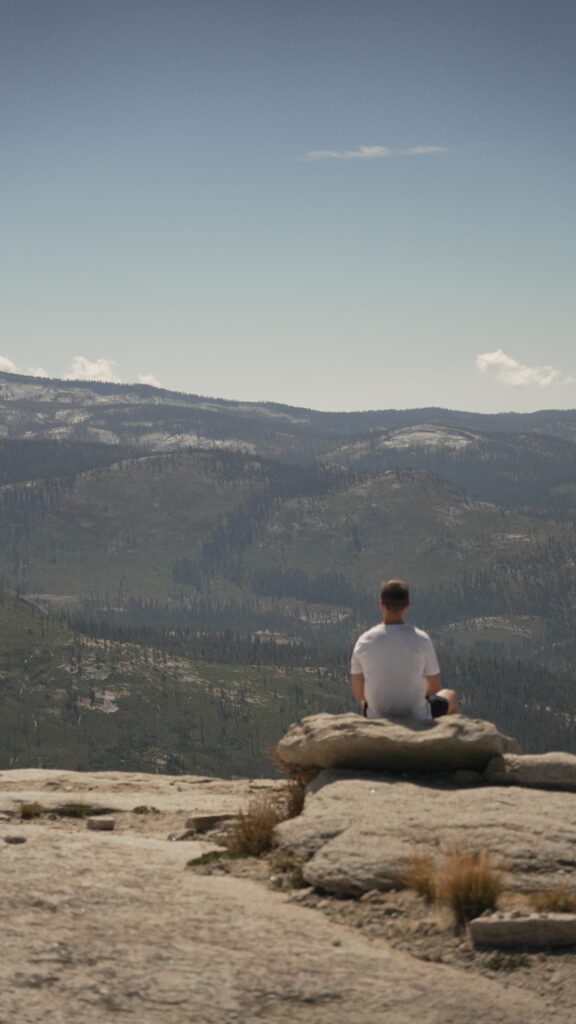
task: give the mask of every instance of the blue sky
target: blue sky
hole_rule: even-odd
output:
[[[574,126],[576,4],[571,0],[426,0],[290,0],[0,0],[1,239],[3,270],[0,279],[0,369],[150,381],[189,392],[249,400],[270,400],[325,409],[397,408],[436,405],[485,411],[576,407],[576,356],[574,352],[575,141]]]

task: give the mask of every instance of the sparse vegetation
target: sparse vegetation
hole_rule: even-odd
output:
[[[503,888],[502,876],[494,866],[490,853],[486,850],[474,851],[459,847],[455,847],[446,852],[435,876],[435,893],[437,902],[449,908],[452,912],[457,925],[461,926],[486,911],[495,909]]]
[[[132,809],[132,813],[138,815],[159,814],[160,812],[157,808],[153,806],[143,805],[138,805]]]
[[[107,813],[107,809],[99,808],[83,802],[68,802],[53,809],[55,814],[60,817],[75,818],[79,819],[100,814]]]
[[[402,882],[428,902],[436,901],[440,905],[448,907],[453,914],[456,924],[460,926],[487,910],[495,909],[503,888],[502,876],[494,866],[489,852],[485,850],[475,851],[459,847],[453,847],[445,852],[441,860],[435,862],[430,853],[416,854],[408,864],[402,876]]]
[[[246,856],[245,854],[231,849],[218,850],[210,851],[188,861],[186,866],[192,868],[202,866],[215,864],[223,860],[236,859]]]
[[[292,780],[280,791],[276,791],[272,794],[261,794],[250,801],[246,810],[240,812],[231,829],[228,841],[229,848],[245,855],[258,857],[272,849],[274,828],[280,822],[297,816],[302,811],[306,789],[300,780]]]
[[[285,817],[281,802],[276,798],[265,795],[260,795],[251,800],[246,810],[240,812],[230,832],[228,843],[229,849],[245,855],[258,857],[272,849],[273,843],[273,834],[275,826]]]
[[[273,874],[272,878],[274,887],[282,889],[295,889],[305,887],[307,883],[303,876],[302,868],[303,864],[302,860],[293,850],[281,848],[272,852],[269,862]]]
[[[307,768],[297,765],[293,765],[283,760],[279,754],[277,746],[269,750],[270,757],[272,761],[281,771],[302,788],[303,795],[304,797],[306,786],[314,780],[320,772],[318,767]]]
[[[292,779],[287,784],[279,799],[282,809],[282,820],[287,820],[299,816],[303,809],[305,800],[306,786],[304,782],[300,779]]]
[[[428,902],[433,902],[436,895],[436,881],[435,866],[431,856],[432,855],[428,854],[417,854],[411,859],[402,876],[402,881],[404,885],[413,890],[420,896]]]
[[[567,889],[564,885],[550,890],[539,892],[530,893],[528,898],[534,909],[539,912],[558,913],[576,913],[576,891]]]
[[[485,967],[492,971],[496,972],[500,971],[505,972],[510,972],[521,968],[530,966],[530,958],[525,954],[517,954],[515,953],[509,954],[498,951],[487,958],[484,962]]]
[[[47,810],[39,802],[32,802],[30,803],[23,803],[20,808],[20,818],[23,820],[30,820],[41,816]]]

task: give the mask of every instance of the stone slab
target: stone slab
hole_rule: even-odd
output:
[[[478,947],[512,948],[523,947],[539,949],[576,946],[576,915],[559,913],[537,914],[500,913],[500,914],[478,918],[470,922],[469,931],[474,945]]]
[[[113,831],[115,827],[116,823],[114,818],[101,816],[97,816],[95,817],[88,817],[86,820],[86,825],[89,830],[98,831]]]

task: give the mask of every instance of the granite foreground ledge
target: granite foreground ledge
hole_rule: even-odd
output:
[[[416,853],[428,854],[436,863],[445,850],[461,846],[475,850],[486,849],[493,856],[496,868],[505,873],[505,889],[522,893],[546,891],[570,885],[576,871],[576,794],[535,790],[522,787],[480,785],[465,789],[450,781],[424,777],[412,778],[346,770],[325,770],[308,786],[304,810],[299,816],[280,823],[275,830],[277,844],[294,852],[304,862],[302,870],[306,883],[320,890],[344,896],[356,896],[371,890],[383,891],[404,887],[404,872]]]
[[[482,772],[494,756],[508,754],[520,754],[520,749],[515,740],[500,733],[493,723],[457,715],[430,721],[415,720],[402,724],[385,719],[366,719],[354,713],[339,715],[324,713],[304,718],[300,724],[293,725],[278,744],[277,753],[286,770],[339,769],[422,774],[468,770]]]

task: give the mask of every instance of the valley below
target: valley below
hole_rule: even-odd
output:
[[[466,714],[492,719],[530,751],[576,750],[574,691],[576,588],[576,413],[484,416],[438,409],[332,414],[261,404],[233,403],[136,386],[74,381],[47,381],[0,373],[0,679],[4,729],[0,731],[0,766],[258,776],[276,773],[268,752],[292,721],[322,710],[339,713],[354,709],[349,689],[349,657],[355,638],[379,618],[378,591],[382,578],[409,578],[413,597],[412,620],[432,633],[446,686],[457,689]]]

